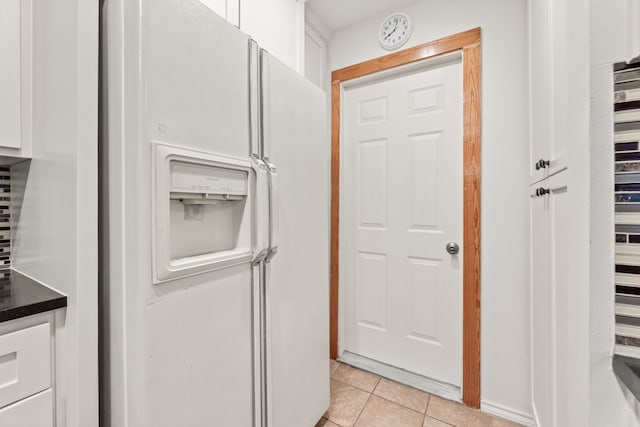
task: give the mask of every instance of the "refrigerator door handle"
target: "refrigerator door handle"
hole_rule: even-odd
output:
[[[262,158],[266,161],[271,157],[271,148],[270,139],[271,131],[270,127],[271,123],[270,114],[270,102],[271,98],[270,93],[270,89],[269,68],[267,59],[268,54],[264,49],[260,49],[258,62],[260,101],[259,100],[260,110],[260,134],[261,140]]]
[[[263,158],[269,172],[269,192],[270,196],[269,207],[269,248],[266,261],[270,262],[272,258],[276,255],[278,248],[279,218],[279,190],[277,170],[274,164],[270,162],[268,158]]]
[[[253,256],[253,264],[257,264],[263,261],[269,254],[269,208],[270,203],[269,196],[269,190],[270,182],[268,169],[264,161],[256,156],[252,156],[252,166],[256,176],[256,183],[255,206],[254,210],[255,218],[255,248]]]
[[[266,270],[264,262],[253,263],[252,270],[252,281],[253,291],[252,298],[253,342],[254,382],[254,427],[265,427],[267,423],[267,382],[266,359],[267,355],[266,342],[267,341],[266,334]]]
[[[261,117],[261,102],[260,98],[261,94],[260,66],[260,61],[259,48],[255,40],[249,39],[249,85],[249,118],[250,136],[251,152],[253,156],[262,156],[261,137],[261,127],[260,123]]]

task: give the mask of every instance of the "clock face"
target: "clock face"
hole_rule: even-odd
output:
[[[401,13],[397,13],[390,16],[381,23],[378,35],[380,45],[384,48],[390,50],[396,49],[403,45],[408,39],[411,33],[412,27],[410,19],[407,15]]]

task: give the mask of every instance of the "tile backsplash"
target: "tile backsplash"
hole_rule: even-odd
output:
[[[7,167],[0,167],[0,270],[9,268],[11,263],[11,231],[12,227],[11,216],[11,170]]]
[[[616,319],[616,352],[623,352],[627,349],[640,347],[640,64],[619,63],[614,66],[614,78],[615,96],[613,109],[615,135],[614,139],[615,185],[614,189],[615,217],[615,281],[616,303],[615,309]]]

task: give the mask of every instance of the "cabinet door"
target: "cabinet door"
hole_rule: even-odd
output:
[[[572,399],[573,393],[571,387],[578,383],[574,378],[575,360],[581,357],[580,347],[571,345],[573,339],[578,326],[572,322],[576,311],[572,310],[571,291],[568,278],[569,252],[569,226],[570,210],[566,179],[568,172],[562,172],[542,182],[544,188],[549,190],[548,201],[549,223],[549,275],[551,295],[550,305],[551,309],[551,321],[552,339],[551,343],[553,380],[551,392],[555,408],[555,422],[549,425],[561,426],[582,425],[573,421],[575,406]],[[576,292],[580,292],[580,287],[578,283]]]
[[[40,393],[18,402],[12,405],[0,409],[0,426],[21,427],[53,427],[52,391],[49,389]]]
[[[304,56],[304,2],[288,0],[242,0],[240,15],[240,29],[251,36],[261,47],[296,71],[302,72]]]
[[[20,22],[21,0],[1,0],[0,5],[0,147],[20,148],[21,139],[21,27]]]
[[[531,142],[530,151],[531,155],[530,170],[530,182],[534,183],[544,178],[544,169],[536,169],[535,164],[539,159],[549,159],[549,141],[551,137],[551,113],[549,109],[551,97],[550,47],[549,42],[550,24],[548,19],[550,0],[538,0],[529,3],[530,37],[530,53],[531,57],[530,64],[531,98]]]
[[[44,323],[39,325],[20,330],[0,336],[0,407],[7,405],[51,387],[50,354],[51,340],[50,323]]]
[[[569,213],[567,175],[566,171],[544,180],[532,187],[531,198],[531,280],[532,364],[533,406],[538,426],[554,426],[577,425],[572,419],[572,393],[570,388],[574,381],[573,367],[570,362],[580,355],[575,354],[577,347],[572,348],[572,337],[570,333],[572,323],[571,312],[571,293],[568,280],[568,239]],[[542,191],[542,196],[537,195],[535,191]]]
[[[571,87],[568,83],[571,52],[567,47],[567,39],[572,29],[570,20],[567,15],[567,0],[537,0],[530,3],[529,23],[530,27],[530,45],[531,113],[530,180],[532,184],[565,169],[567,165],[567,143],[570,133],[571,122],[568,118],[571,93]],[[550,163],[537,169],[536,164],[540,160]]]
[[[198,0],[217,13],[228,21],[235,26],[239,26],[239,6],[240,8],[239,0]]]
[[[530,198],[531,234],[531,307],[532,337],[532,396],[534,413],[538,426],[550,426],[553,412],[552,406],[554,401],[551,391],[552,382],[551,357],[551,290],[549,272],[549,249],[550,245],[549,222],[549,197],[538,197],[534,188]]]

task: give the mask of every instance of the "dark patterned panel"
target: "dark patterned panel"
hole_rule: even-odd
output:
[[[615,113],[615,125],[614,151],[615,191],[614,198],[616,218],[615,236],[616,252],[616,263],[615,267],[616,279],[616,344],[624,346],[640,347],[640,137],[640,122],[637,117],[640,110],[640,64],[631,64],[621,63],[614,66],[615,97],[613,109]]]

